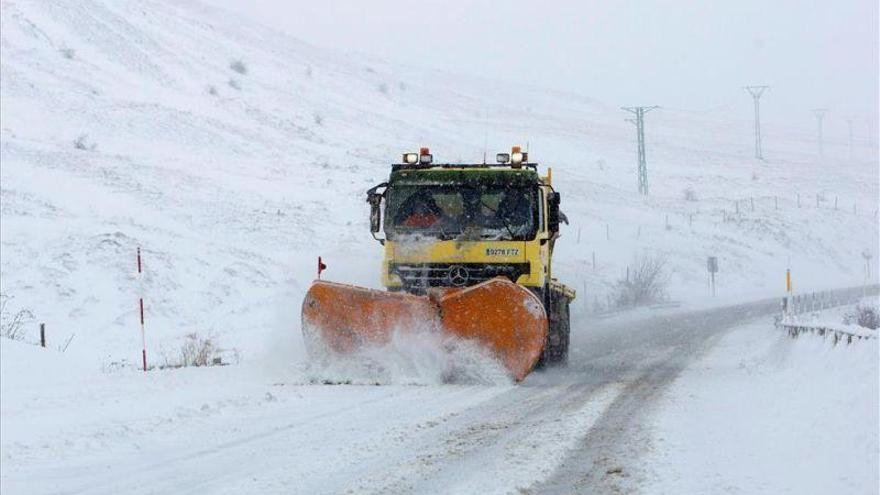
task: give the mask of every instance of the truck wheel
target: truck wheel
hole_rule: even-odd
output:
[[[569,299],[563,299],[559,305],[559,311],[557,325],[558,343],[552,355],[552,364],[559,366],[565,366],[568,362],[570,343],[570,322]]]
[[[537,367],[542,368],[554,366],[567,366],[570,343],[570,322],[569,301],[565,298],[561,298],[553,307],[550,317],[549,333],[546,346]]]

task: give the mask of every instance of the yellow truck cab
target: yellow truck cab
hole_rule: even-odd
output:
[[[389,180],[368,190],[368,201],[371,206],[371,232],[384,246],[382,283],[389,290],[423,294],[432,287],[467,287],[495,277],[503,277],[532,291],[542,300],[549,318],[549,335],[543,362],[561,362],[567,360],[569,335],[569,303],[575,298],[575,291],[553,279],[552,260],[554,245],[560,234],[560,194],[553,189],[550,169],[544,177],[538,175],[538,164],[528,162],[528,155],[515,146],[511,153],[499,153],[494,164],[435,164],[427,148],[422,148],[419,153],[404,153],[401,164],[393,164]]]

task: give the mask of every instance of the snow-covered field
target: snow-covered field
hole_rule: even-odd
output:
[[[794,340],[764,321],[733,330],[708,355],[685,370],[659,403],[657,416],[652,419],[652,447],[644,460],[651,473],[648,484],[652,493],[756,493],[770,494],[791,493],[810,494],[877,493],[878,487],[880,404],[878,397],[878,339],[872,339],[834,346],[829,338],[806,334]]]
[[[634,130],[619,108],[578,95],[334,53],[196,2],[1,1],[0,14],[0,285],[10,311],[31,310],[25,342],[37,342],[37,323],[46,323],[48,350],[0,338],[0,487],[13,493],[116,492],[119,485],[144,491],[356,491],[433,491],[450,483],[455,459],[487,469],[458,479],[460,491],[525,489],[548,474],[615,398],[630,375],[610,362],[603,368],[607,383],[594,377],[591,310],[602,305],[610,287],[639,253],[664,255],[671,273],[670,295],[686,310],[779,295],[786,266],[792,268],[797,291],[862,284],[864,250],[878,257],[878,149],[860,136],[850,161],[845,136],[827,135],[825,162],[816,158],[812,125],[764,124],[765,162],[752,159],[751,108],[747,96],[723,113],[659,109],[648,116],[649,197],[636,195]],[[306,364],[299,331],[299,306],[320,254],[330,265],[326,278],[377,287],[381,249],[369,235],[364,191],[384,178],[401,152],[429,145],[438,161],[475,161],[516,144],[528,145],[533,158],[552,169],[569,220],[553,262],[560,278],[580,291],[573,316],[576,364],[572,375],[537,374],[521,388],[495,379],[489,366],[476,369],[490,384],[436,385],[441,368],[409,345],[382,387],[311,385],[329,371]],[[152,365],[175,360],[188,333],[211,337],[239,365],[136,373],[141,347],[136,302],[145,297],[147,350]],[[718,299],[705,296],[705,262],[710,254],[719,257]],[[379,463],[400,466],[401,477],[370,478]],[[146,274],[136,278],[135,250],[142,247]],[[246,477],[257,464],[278,476]],[[650,358],[668,357],[662,344]],[[210,461],[212,478],[198,475]],[[333,472],[357,471],[334,480]]]

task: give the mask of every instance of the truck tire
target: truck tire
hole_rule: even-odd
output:
[[[549,332],[544,351],[536,368],[543,368],[561,366],[567,365],[570,345],[570,322],[569,299],[564,296],[554,300],[551,297],[550,311],[548,311],[549,321]]]

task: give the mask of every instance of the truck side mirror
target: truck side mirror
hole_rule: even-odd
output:
[[[369,192],[367,200],[371,207],[370,214],[370,229],[372,234],[379,233],[381,226],[381,218],[380,207],[382,198],[382,194]]]
[[[548,195],[548,229],[551,235],[559,232],[560,224],[560,205],[561,197],[559,192],[553,192]]]

